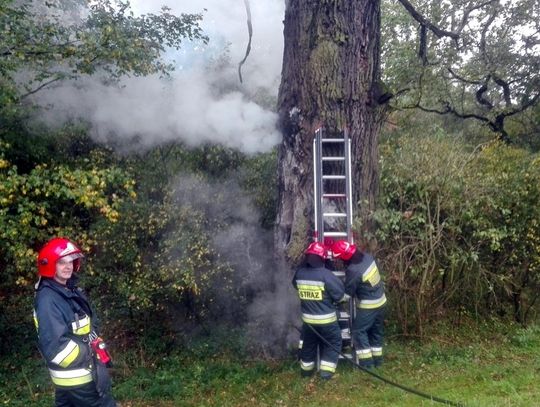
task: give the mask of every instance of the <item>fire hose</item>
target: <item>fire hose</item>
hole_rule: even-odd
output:
[[[390,380],[362,366],[356,362],[352,359],[345,356],[342,352],[337,349],[331,344],[323,337],[310,325],[306,324],[316,335],[320,339],[327,345],[349,362],[354,366],[366,373],[384,382],[385,383],[398,388],[405,391],[416,395],[432,401],[451,406],[460,407],[465,407],[465,405],[459,402],[455,402],[451,401],[419,391],[415,389],[402,385],[396,382]],[[294,326],[295,329],[301,333],[301,331],[298,327]]]

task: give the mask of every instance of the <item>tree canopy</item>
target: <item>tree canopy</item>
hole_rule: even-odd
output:
[[[16,2],[12,0],[1,0],[0,5],[0,85],[12,89],[16,84],[23,85],[20,92],[13,90],[3,101],[3,106],[13,103],[59,80],[103,71],[112,79],[128,74],[145,75],[155,73],[168,74],[174,67],[162,58],[168,48],[179,48],[185,39],[207,41],[199,25],[202,14],[182,14],[178,16],[171,14],[169,8],[163,7],[160,13],[135,16],[127,1],[99,0],[90,3],[89,8],[74,9],[68,16],[65,2],[45,2],[45,6],[34,6],[31,1]]]
[[[383,55],[385,79],[397,96],[393,106],[402,109],[414,108],[441,115],[452,115],[461,119],[474,119],[487,126],[504,140],[509,141],[508,120],[538,104],[540,100],[540,4],[534,0],[507,1],[503,0],[417,1],[397,0],[405,7],[397,8],[394,1],[383,1],[383,37]]]

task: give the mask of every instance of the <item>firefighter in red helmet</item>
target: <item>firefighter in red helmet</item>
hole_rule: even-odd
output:
[[[292,282],[300,297],[303,326],[301,335],[302,345],[300,352],[300,364],[302,376],[310,376],[314,373],[318,346],[321,350],[320,359],[320,372],[322,379],[330,379],[335,372],[342,344],[341,331],[338,321],[336,303],[342,301],[346,298],[342,281],[324,266],[327,255],[327,250],[321,242],[312,242],[305,252],[305,261],[296,271]],[[326,342],[319,338],[324,338]]]
[[[115,407],[116,403],[110,394],[111,384],[106,365],[110,363],[110,357],[98,332],[95,315],[86,296],[81,289],[77,287],[74,273],[80,270],[83,257],[81,250],[72,242],[65,238],[52,238],[38,253],[38,268],[39,280],[36,286],[34,313],[34,319],[38,333],[38,347],[47,364],[52,381],[55,386],[55,407]]]
[[[355,245],[343,240],[334,242],[331,250],[334,258],[342,259],[347,264],[345,290],[347,294],[356,298],[356,315],[353,322],[352,336],[358,362],[362,366],[367,368],[376,367],[382,365],[383,355],[384,318],[386,299],[384,285],[375,259],[369,254],[357,249]]]

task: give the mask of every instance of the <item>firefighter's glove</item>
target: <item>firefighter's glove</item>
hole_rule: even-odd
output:
[[[93,370],[95,386],[100,396],[102,396],[105,394],[110,393],[111,387],[111,381],[107,367],[101,362],[96,360],[95,363],[95,367]]]

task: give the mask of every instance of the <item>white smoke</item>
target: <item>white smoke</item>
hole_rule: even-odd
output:
[[[280,136],[276,128],[277,115],[268,107],[278,91],[283,50],[282,22],[284,14],[284,0],[250,0],[253,33],[251,53],[242,68],[243,84],[239,83],[237,65],[244,57],[248,40],[246,12],[243,0],[225,0],[153,1],[131,0],[135,14],[156,13],[163,4],[170,7],[173,13],[196,13],[206,9],[202,26],[211,41],[207,46],[187,43],[181,51],[167,56],[176,58],[178,68],[168,80],[156,77],[125,78],[117,85],[106,85],[96,77],[85,77],[36,94],[34,100],[48,107],[45,117],[51,123],[62,123],[65,119],[83,118],[91,124],[90,130],[97,139],[107,140],[113,137],[123,150],[135,137],[140,142],[131,148],[149,147],[176,140],[194,146],[206,143],[214,143],[252,153],[268,151],[279,142]],[[290,283],[290,275],[272,259],[272,233],[260,228],[258,216],[250,198],[232,181],[209,185],[181,174],[171,187],[175,192],[177,206],[188,205],[203,211],[211,219],[216,217],[229,226],[216,233],[211,243],[220,256],[234,268],[235,277],[253,297],[246,309],[250,337],[265,351],[273,354],[283,352],[297,333],[291,330],[290,321],[297,316],[299,305]],[[224,54],[231,63],[219,63]],[[219,300],[225,305],[230,299],[225,296]],[[240,246],[241,256],[234,256]]]
[[[150,147],[162,143],[177,140],[193,147],[205,143],[216,143],[248,153],[266,152],[279,142],[281,136],[276,128],[277,115],[271,109],[255,102],[257,95],[263,94],[274,101],[279,85],[283,44],[282,25],[284,5],[282,0],[251,1],[253,35],[251,52],[242,69],[243,85],[238,80],[237,65],[244,56],[248,40],[246,12],[243,0],[151,1],[136,0],[131,2],[135,14],[157,13],[162,5],[170,7],[173,13],[196,13],[205,10],[202,25],[211,42],[207,45],[186,43],[180,52],[169,53],[167,57],[176,60],[177,69],[169,79],[161,79],[156,76],[123,78],[117,85],[106,85],[97,77],[84,77],[76,81],[62,83],[57,87],[36,93],[33,100],[43,106],[47,106],[45,117],[49,123],[59,123],[80,118],[89,122],[93,136],[100,140],[114,138],[117,146],[121,140],[128,142],[136,137],[142,145]],[[220,69],[210,65],[225,54],[231,62]]]
[[[204,218],[212,224],[212,237],[209,243],[219,254],[220,261],[230,265],[234,271],[232,284],[237,292],[245,296],[247,303],[240,301],[230,292],[230,288],[216,286],[216,291],[213,303],[221,319],[228,317],[240,324],[247,317],[245,328],[249,338],[249,345],[256,353],[275,356],[285,354],[292,343],[297,344],[298,333],[293,327],[293,323],[299,323],[299,300],[291,284],[292,274],[274,260],[273,251],[272,232],[261,228],[259,220],[259,214],[250,197],[247,196],[235,177],[215,183],[209,183],[199,178],[188,175],[181,175],[173,183],[171,187],[174,191],[174,204],[179,207],[189,207],[204,214]]]

